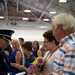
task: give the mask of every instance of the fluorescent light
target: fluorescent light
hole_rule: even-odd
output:
[[[43,19],[43,21],[49,21],[49,19]]]
[[[0,19],[3,19],[5,17],[1,16],[0,15]]]
[[[52,11],[48,13],[52,14],[56,14],[56,12]]]
[[[41,28],[48,28],[48,26],[38,26]]]
[[[68,1],[66,0],[59,0],[59,2],[63,2],[64,3]]]
[[[24,10],[24,12],[31,12],[31,10]]]
[[[24,20],[28,20],[28,18],[21,18]]]

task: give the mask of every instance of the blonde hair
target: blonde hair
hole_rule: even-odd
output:
[[[11,43],[16,42],[18,45],[18,50],[20,50],[22,54],[22,65],[24,65],[25,61],[24,54],[21,47],[20,43],[18,39],[12,39]],[[12,49],[14,50],[13,46]]]
[[[21,47],[20,49],[20,44],[19,40],[15,39],[12,39],[11,44],[15,42],[18,44],[18,48],[20,51]],[[13,46],[12,47],[13,49]]]
[[[71,15],[67,13],[62,13],[56,16],[55,17],[52,22],[52,24],[53,24],[56,29],[59,24],[61,24],[64,29],[70,29],[74,31],[75,31],[75,18]]]

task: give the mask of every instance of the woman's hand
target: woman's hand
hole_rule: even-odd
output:
[[[42,75],[50,75],[50,73],[44,72],[43,71]]]
[[[37,75],[33,73],[32,73],[32,75]]]
[[[24,70],[26,68],[22,65],[18,65],[20,66],[16,67],[20,70]]]
[[[10,63],[12,67],[15,67],[15,63]]]
[[[33,74],[31,75],[40,75],[40,71],[39,71],[34,68],[33,67],[32,72]]]
[[[14,67],[18,68],[20,65],[21,64],[11,63],[10,63],[12,67]]]

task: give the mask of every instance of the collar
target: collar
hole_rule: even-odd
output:
[[[75,41],[75,32],[66,36],[60,40],[59,47],[63,46],[64,43],[68,41],[70,41],[70,44],[74,39]]]

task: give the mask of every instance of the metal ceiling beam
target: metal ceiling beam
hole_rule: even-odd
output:
[[[18,0],[16,0],[17,2],[16,1],[17,7],[17,13],[18,11]]]
[[[31,12],[31,15],[36,19],[34,20],[38,20],[38,17]],[[19,9],[18,5],[19,7],[19,0],[16,1],[17,5],[17,12],[19,12],[18,7]],[[25,8],[30,9],[28,7]]]
[[[54,0],[51,0],[47,7],[46,8],[44,12],[43,10],[43,12],[39,18],[40,21],[41,18],[45,13],[53,1]]]
[[[30,8],[32,10],[31,8],[36,9],[35,12],[36,10],[37,12],[37,8],[33,8],[34,7],[36,7],[32,5],[24,1],[25,2],[23,2],[19,0],[14,0],[17,5],[17,10],[18,14],[20,12],[20,13],[24,11],[20,11],[18,9],[19,4],[24,6],[25,8],[29,9]],[[39,20],[39,16],[37,15],[38,16],[34,15],[31,11],[31,16],[32,14],[31,18],[33,16],[35,20],[43,22],[42,20]],[[38,8],[38,11],[40,12],[42,13],[44,10],[41,10],[43,9]],[[48,14],[49,17],[49,15],[48,12],[45,12],[47,13],[46,16]],[[44,19],[43,16],[42,19]],[[39,11],[39,10],[40,9],[40,10],[41,11]],[[23,5],[23,3],[24,3],[24,4]],[[26,16],[27,16],[27,15],[26,14]],[[30,17],[29,16],[29,18],[30,18]]]
[[[46,11],[36,7],[36,6],[31,5],[31,4],[26,2],[25,0],[24,3],[24,7],[27,7],[31,9],[31,10],[35,10],[37,12],[41,13],[45,11],[45,15],[49,16],[49,13]],[[18,0],[18,3],[22,5],[23,5],[22,1],[20,0]],[[15,1],[16,4],[17,2],[17,0],[13,0]]]
[[[7,26],[8,24],[8,9],[7,4],[8,0],[4,0],[6,10],[5,8],[6,11],[4,12],[6,13],[5,15],[6,21]]]
[[[7,0],[3,0],[3,2],[1,2],[1,7],[3,15],[5,19],[7,26],[8,24],[8,12],[7,8],[8,10],[7,5]],[[1,16],[2,16],[2,15],[1,14]]]
[[[5,13],[5,8],[3,2],[1,2],[1,9],[4,16],[4,18],[6,14]],[[1,14],[1,16],[2,16],[2,15]]]

